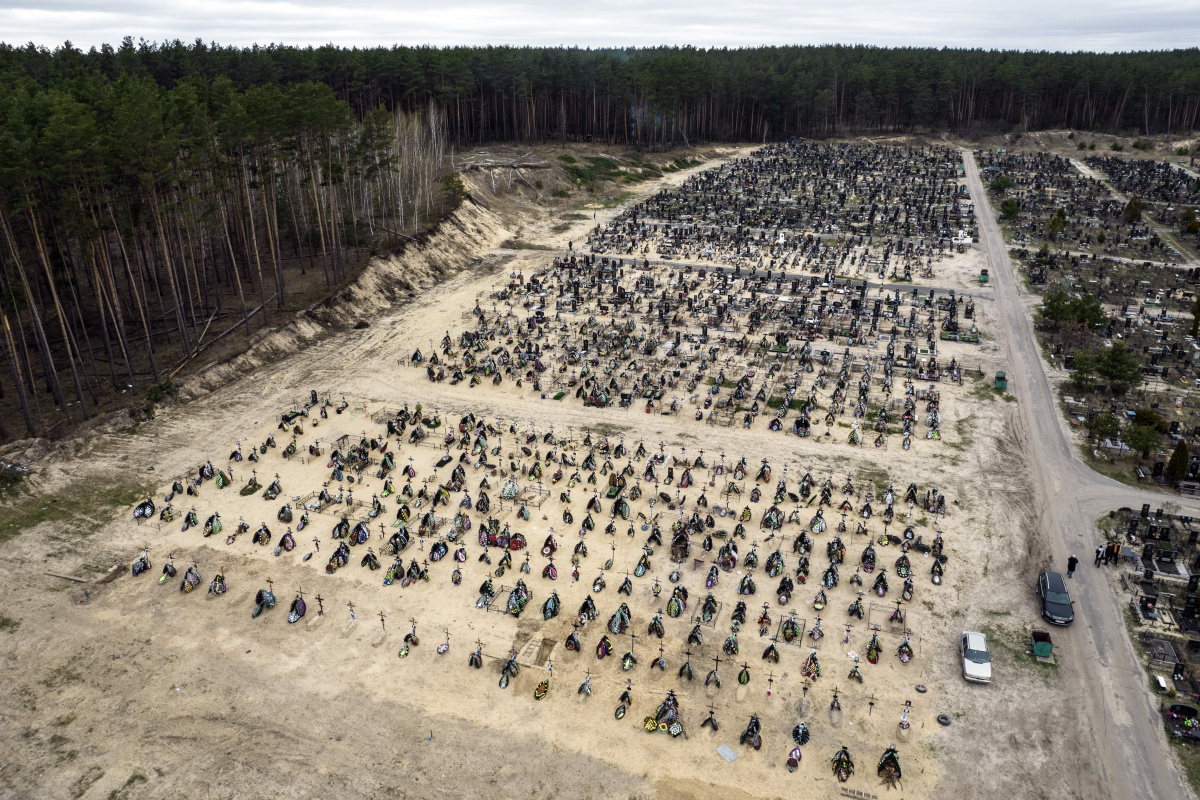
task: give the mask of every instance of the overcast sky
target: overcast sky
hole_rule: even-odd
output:
[[[577,0],[492,0],[189,0],[0,0],[0,40],[14,44],[35,43],[53,48],[67,40],[84,49],[104,43],[118,44],[125,35],[155,41],[200,39],[235,45],[282,43],[301,45],[333,43],[341,46],[486,44],[607,46],[694,45],[699,47],[842,43],[890,46],[934,46],[1018,49],[1121,51],[1196,47],[1200,42],[1200,0],[998,0],[994,2],[935,0],[791,0],[611,0],[584,3]]]

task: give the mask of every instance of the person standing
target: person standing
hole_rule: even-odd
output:
[[[1101,546],[1097,546],[1095,553],[1095,566],[1100,568],[1102,561],[1105,550],[1105,548]]]
[[[1072,578],[1078,563],[1078,559],[1075,554],[1071,554],[1068,560],[1067,564],[1068,568],[1067,577]]]

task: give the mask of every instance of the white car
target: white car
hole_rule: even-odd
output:
[[[992,679],[991,659],[987,640],[985,634],[977,632],[965,631],[961,634],[960,651],[964,679],[973,682],[990,683]]]

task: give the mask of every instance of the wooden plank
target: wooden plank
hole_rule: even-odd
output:
[[[64,579],[75,582],[80,583],[85,583],[89,582],[85,579],[75,577],[46,571],[45,574],[54,577]]]

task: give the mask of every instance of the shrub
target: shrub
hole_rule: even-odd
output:
[[[445,179],[442,184],[442,188],[446,195],[449,208],[450,211],[456,210],[468,196],[468,192],[459,175],[455,172],[451,172]]]
[[[1181,440],[1177,444],[1167,465],[1165,471],[1166,477],[1173,481],[1179,481],[1184,479],[1187,475],[1187,473],[1190,456],[1188,449],[1185,443]]]

